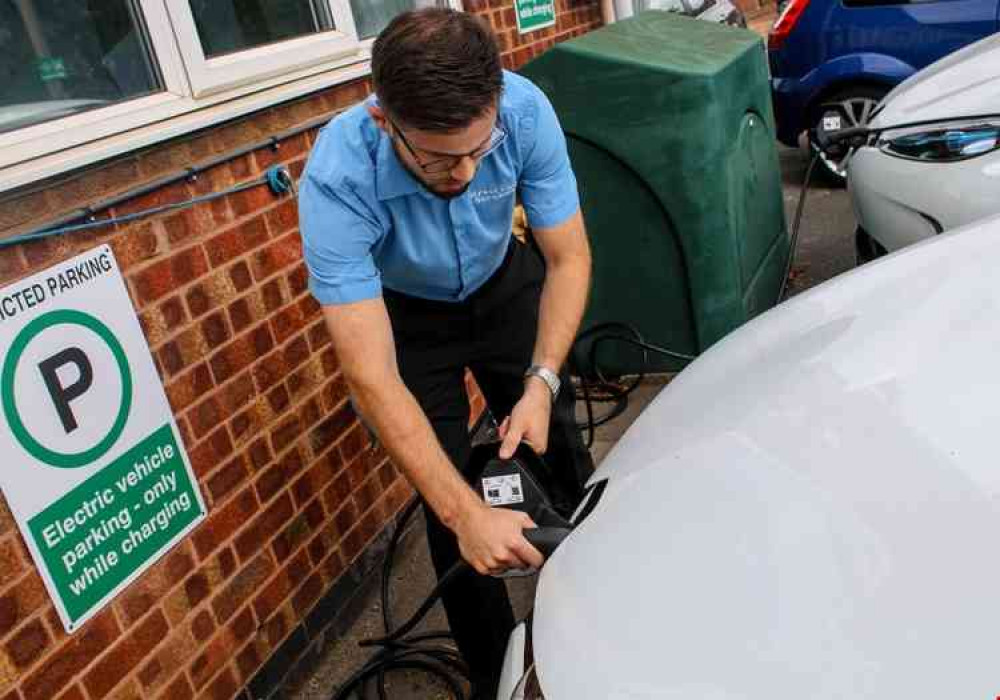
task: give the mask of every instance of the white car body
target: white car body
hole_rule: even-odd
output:
[[[994,698],[1000,695],[1000,560],[996,543],[1000,533],[1000,364],[996,355],[1000,342],[1000,221],[1000,216],[866,265],[787,301],[721,340],[668,385],[615,446],[591,481],[608,481],[597,506],[545,564],[540,576],[531,635],[538,678],[545,700],[939,700],[943,698]],[[512,635],[499,700],[511,698],[514,682],[524,668],[525,628]]]
[[[1000,149],[959,162],[939,163],[901,158],[870,146],[858,150],[848,163],[848,186],[859,226],[890,252],[937,234],[1000,212]],[[969,46],[933,64],[902,83],[885,97],[869,126],[875,129],[935,120],[956,120],[987,115],[1000,115],[1000,35],[994,35]]]

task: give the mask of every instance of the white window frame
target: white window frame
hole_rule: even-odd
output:
[[[0,135],[0,192],[27,185],[40,180],[266,108],[272,105],[368,75],[372,39],[358,40],[349,0],[326,0],[337,29],[213,58],[204,55],[187,0],[135,0],[143,16],[164,89],[158,93],[31,126]],[[447,0],[448,5],[461,11],[461,0]]]

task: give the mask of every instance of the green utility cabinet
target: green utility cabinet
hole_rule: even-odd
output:
[[[584,327],[616,320],[634,325],[650,343],[687,354],[697,354],[752,317],[776,303],[789,250],[765,52],[762,41],[752,32],[652,10],[556,46],[521,70],[549,96],[560,119],[579,184],[584,215],[594,255],[593,289]],[[605,343],[599,353],[602,367],[632,373],[640,368],[641,354],[623,344]],[[650,369],[676,369],[680,364],[651,354]]]

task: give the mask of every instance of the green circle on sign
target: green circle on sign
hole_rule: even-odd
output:
[[[32,456],[52,466],[63,468],[76,468],[86,466],[104,455],[120,437],[125,427],[131,407],[133,382],[126,355],[120,343],[108,327],[91,315],[75,310],[58,310],[43,315],[30,322],[18,335],[11,346],[0,379],[0,397],[5,415],[15,438]],[[75,453],[60,453],[46,447],[33,437],[23,423],[14,399],[14,382],[17,366],[28,344],[41,332],[53,326],[62,324],[83,326],[97,334],[111,350],[119,369],[122,383],[122,401],[114,423],[103,439],[90,449]]]

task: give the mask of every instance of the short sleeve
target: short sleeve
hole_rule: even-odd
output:
[[[565,137],[554,110],[547,97],[538,89],[534,87],[536,108],[527,140],[528,147],[519,184],[520,196],[530,225],[535,228],[548,228],[565,222],[579,209],[580,205],[576,179],[569,160]]]
[[[371,251],[382,234],[377,220],[359,196],[346,186],[334,187],[322,181],[307,170],[299,188],[299,209],[304,258],[309,274],[309,289],[321,305],[343,304],[379,297],[382,282]]]

